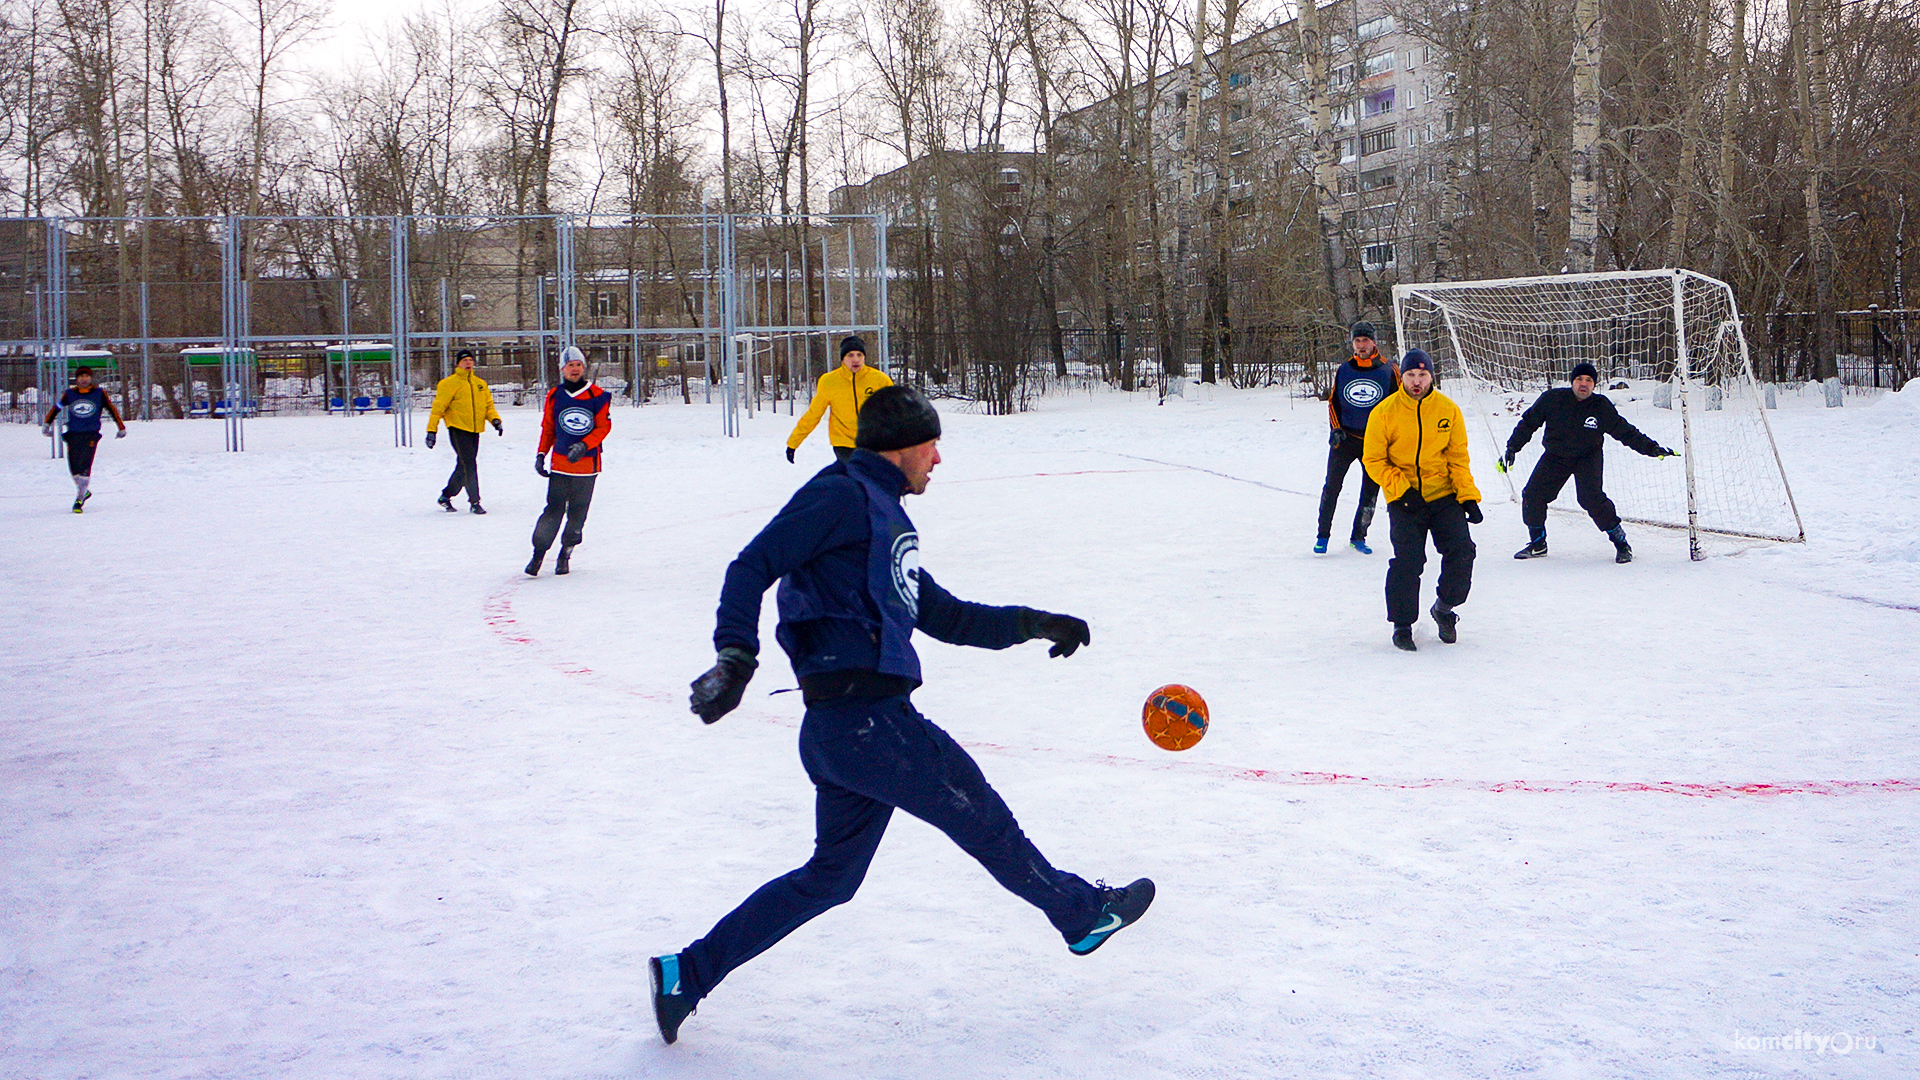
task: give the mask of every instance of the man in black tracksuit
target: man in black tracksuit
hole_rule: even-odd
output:
[[[1050,655],[1067,656],[1091,639],[1084,620],[1025,608],[989,606],[955,599],[920,566],[916,531],[901,504],[904,495],[924,493],[938,455],[939,418],[924,395],[893,385],[871,393],[858,412],[855,452],[816,473],[727,568],[714,634],[717,664],[693,683],[692,710],[710,724],[737,706],[756,665],[763,592],[779,581],[777,639],[792,663],[806,706],[799,742],[802,764],[816,788],[816,840],[812,858],[802,867],[766,883],[686,949],[649,960],[654,1009],[663,1039],[672,1044],[683,1021],[726,975],[814,917],[854,897],[896,807],[942,830],[1007,889],[1041,909],[1075,955],[1086,955],[1144,914],[1153,897],[1153,883],[1144,877],[1123,888],[1104,887],[1053,867],[1030,840],[964,748],[916,710],[908,695],[922,682],[911,635],[917,630],[945,642],[1000,649],[1039,637],[1055,642]]]
[[[1625,420],[1606,396],[1595,392],[1597,372],[1593,364],[1582,362],[1573,367],[1570,387],[1547,390],[1525,411],[1510,438],[1500,465],[1504,471],[1512,466],[1519,451],[1527,445],[1534,431],[1544,425],[1543,454],[1522,491],[1522,513],[1530,534],[1529,543],[1514,555],[1516,559],[1538,558],[1548,554],[1545,523],[1548,505],[1558,496],[1569,476],[1575,480],[1577,502],[1616,546],[1616,563],[1631,562],[1632,552],[1615,506],[1603,489],[1603,437],[1610,435],[1643,455],[1657,458],[1675,455]]]
[[[1360,460],[1369,418],[1373,408],[1398,388],[1398,368],[1378,353],[1371,322],[1356,322],[1351,331],[1352,354],[1337,370],[1328,403],[1330,428],[1327,470],[1320,502],[1315,554],[1326,553],[1339,496],[1350,467]],[[1350,536],[1351,547],[1364,554],[1372,554],[1366,542],[1380,487],[1362,466],[1359,500]]]

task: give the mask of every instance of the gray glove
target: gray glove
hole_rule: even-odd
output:
[[[54,425],[50,423],[42,424],[41,431],[42,435],[51,438],[54,434]]]
[[[118,428],[115,437],[116,439],[120,438],[124,438],[128,435],[128,430],[124,425]]]
[[[570,446],[564,455],[569,462],[577,462],[588,453],[589,449],[584,441],[579,441]]]

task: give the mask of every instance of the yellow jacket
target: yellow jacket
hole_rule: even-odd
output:
[[[488,383],[470,371],[456,371],[438,383],[428,422],[428,432],[436,432],[443,418],[449,427],[474,432],[481,432],[488,422],[500,420]]]
[[[1452,494],[1459,502],[1478,501],[1482,498],[1470,472],[1466,425],[1460,408],[1450,399],[1434,390],[1417,400],[1408,396],[1403,388],[1386,397],[1370,414],[1361,459],[1368,475],[1381,487],[1383,497],[1391,503],[1416,485],[1421,497],[1431,502]]]
[[[786,444],[791,449],[797,449],[816,427],[823,415],[831,411],[828,429],[831,446],[851,448],[855,446],[858,407],[876,390],[893,385],[889,375],[870,365],[863,366],[856,374],[843,364],[821,376],[808,409],[798,420]]]

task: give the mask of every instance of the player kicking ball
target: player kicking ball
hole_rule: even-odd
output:
[[[1522,492],[1522,517],[1529,530],[1529,542],[1513,556],[1523,560],[1547,556],[1546,519],[1548,505],[1558,496],[1570,476],[1575,480],[1577,502],[1616,546],[1616,563],[1631,563],[1633,554],[1614,504],[1603,490],[1603,437],[1610,435],[1642,455],[1658,458],[1676,456],[1675,452],[1655,442],[1622,417],[1607,396],[1596,392],[1597,371],[1592,363],[1580,362],[1571,369],[1571,387],[1548,389],[1524,412],[1508,442],[1499,466],[1503,472],[1511,468],[1519,451],[1527,445],[1535,430],[1544,425],[1543,452]]]
[[[759,612],[765,590],[779,581],[777,639],[793,664],[806,708],[800,736],[800,759],[816,790],[816,847],[807,864],[762,886],[699,939],[680,952],[649,959],[652,999],[662,1038],[672,1044],[684,1019],[730,973],[814,917],[854,897],[896,807],[943,831],[1010,891],[1042,910],[1076,956],[1089,954],[1143,915],[1155,896],[1150,879],[1113,889],[1051,867],[965,750],[915,708],[909,695],[923,680],[911,637],[916,629],[945,642],[1000,649],[1039,637],[1054,641],[1050,656],[1068,656],[1091,640],[1088,625],[1078,618],[1019,607],[995,607],[955,599],[919,566],[917,532],[901,505],[904,495],[924,493],[939,462],[940,419],[924,395],[894,385],[875,391],[859,410],[855,452],[816,473],[728,567],[717,616],[717,664],[692,683],[691,710],[711,724],[736,707],[757,664]]]

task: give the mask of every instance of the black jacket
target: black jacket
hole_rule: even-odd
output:
[[[1525,411],[1507,443],[1507,454],[1516,455],[1529,442],[1534,431],[1544,424],[1543,449],[1548,454],[1567,459],[1577,459],[1601,449],[1604,436],[1610,435],[1637,452],[1649,456],[1658,456],[1660,445],[1624,419],[1606,396],[1595,391],[1582,402],[1570,387],[1558,387],[1545,392]]]

